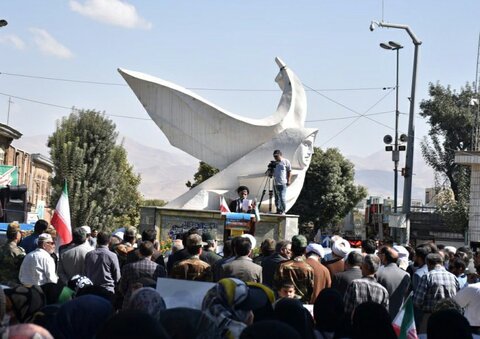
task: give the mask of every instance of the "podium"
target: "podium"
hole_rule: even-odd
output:
[[[224,241],[232,237],[240,236],[244,234],[248,234],[255,235],[255,223],[256,219],[254,214],[246,213],[225,213],[224,216]]]

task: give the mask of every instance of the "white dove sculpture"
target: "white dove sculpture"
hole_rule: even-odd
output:
[[[168,203],[167,207],[174,208],[205,210],[219,210],[219,194],[224,194],[228,200],[237,198],[236,188],[245,184],[250,190],[250,194],[258,199],[268,183],[265,171],[275,149],[280,149],[284,157],[290,160],[292,164],[291,184],[287,190],[287,210],[292,207],[301,191],[313,150],[313,145],[317,130],[304,128],[306,113],[306,97],[304,89],[299,79],[280,59],[275,58],[280,70],[275,80],[283,92],[275,114],[262,119],[252,119],[233,114],[211,103],[189,90],[161,79],[137,72],[122,69],[118,70],[136,95],[152,119],[164,133],[172,145],[219,169],[219,173]],[[262,203],[261,211],[267,211],[268,203]],[[270,197],[266,193],[263,200],[267,201]]]

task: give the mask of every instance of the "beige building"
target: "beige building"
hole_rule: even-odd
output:
[[[50,200],[51,188],[51,179],[53,171],[53,164],[48,157],[38,154],[31,154],[24,150],[15,147],[11,145],[12,141],[21,138],[22,134],[11,127],[0,123],[0,165],[15,166],[18,171],[18,185],[25,185],[27,188],[27,211],[35,213],[39,210],[43,215],[43,219],[50,220],[51,216]]]

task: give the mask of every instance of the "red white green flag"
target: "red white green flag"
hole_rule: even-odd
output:
[[[219,208],[222,214],[229,213],[230,211],[230,210],[227,203],[226,202],[223,196],[220,196],[220,206]]]
[[[414,313],[413,306],[412,295],[411,293],[404,303],[393,321],[392,325],[399,339],[417,339],[417,333],[414,318]]]
[[[57,204],[52,218],[51,223],[55,228],[57,232],[57,240],[58,246],[72,242],[72,235],[70,213],[68,194],[67,184],[65,180],[63,191]]]

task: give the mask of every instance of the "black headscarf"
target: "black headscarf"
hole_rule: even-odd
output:
[[[333,332],[338,329],[344,318],[344,303],[341,294],[337,290],[330,288],[321,290],[314,304],[314,316],[316,329],[321,332]]]
[[[173,339],[187,339],[191,338],[200,339],[221,339],[221,332],[214,322],[204,315],[202,311],[194,309],[179,307],[165,310],[160,313],[160,323],[168,334]]]
[[[397,337],[392,326],[392,320],[387,310],[380,304],[373,302],[365,302],[355,308],[352,321],[353,339],[397,339]]]
[[[265,320],[253,324],[247,327],[240,335],[240,339],[262,339],[266,338],[285,339],[300,339],[302,338],[298,332],[289,325],[275,320]]]
[[[468,339],[472,338],[472,332],[468,320],[456,310],[450,309],[440,311],[436,312],[431,315],[428,321],[427,328],[427,335],[428,339],[441,339],[445,338]]]
[[[64,338],[73,339],[81,339],[94,338],[95,334],[100,327],[111,315],[113,311],[113,308],[110,302],[101,297],[93,295],[85,295],[76,298],[62,305],[58,311],[56,318],[56,327],[58,331]]]
[[[141,312],[136,310],[134,311],[126,310],[119,313],[110,318],[97,333],[96,339],[137,339],[149,338],[164,339],[168,339],[170,338],[163,328],[156,319],[147,313]]]
[[[304,339],[314,339],[314,327],[313,320],[310,314],[307,309],[303,306],[302,302],[296,299],[285,298],[279,300],[275,305],[274,313],[277,320],[284,323],[289,325],[295,329],[300,335]]]

